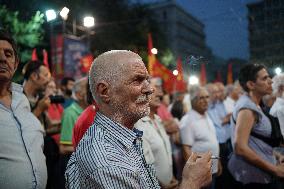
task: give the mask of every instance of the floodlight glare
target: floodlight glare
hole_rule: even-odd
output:
[[[45,13],[46,17],[48,22],[53,20],[56,19],[56,14],[55,10],[51,9],[49,11],[48,9]]]
[[[156,48],[152,48],[151,50],[152,54],[156,54],[155,55],[159,52],[158,51]]]
[[[189,84],[192,85],[197,85],[199,83],[199,79],[195,76],[190,76],[189,79]]]
[[[178,70],[173,70],[173,75],[177,76],[178,74]]]
[[[282,71],[283,70],[279,67],[276,67],[278,68],[275,68],[275,72],[278,76]]]
[[[84,26],[87,27],[92,27],[96,24],[95,23],[94,17],[88,16],[84,18]]]
[[[60,12],[60,16],[65,20],[67,20],[69,11],[71,11],[66,7],[62,8],[62,10]]]

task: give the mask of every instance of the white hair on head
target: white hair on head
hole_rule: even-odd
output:
[[[191,103],[193,103],[195,101],[201,90],[206,90],[206,88],[204,87],[198,86],[200,85],[196,85],[191,87],[189,92],[190,96]]]
[[[273,90],[273,94],[275,94],[279,92],[279,88],[282,86],[284,86],[284,73],[280,73],[282,74],[276,75],[274,76],[272,80],[273,81],[272,86]]]
[[[128,74],[122,71],[126,68],[125,67],[124,65],[127,59],[132,58],[138,59],[137,60],[137,62],[142,60],[142,58],[137,54],[131,51],[127,50],[112,50],[104,53],[98,56],[93,62],[90,69],[89,74],[89,78],[90,90],[94,99],[97,101],[95,102],[100,102],[100,100],[96,95],[96,87],[99,82],[104,81],[110,83],[108,84],[112,84],[120,79],[123,74]]]
[[[226,96],[228,96],[233,92],[234,88],[235,88],[233,84],[228,84],[225,88],[225,92]]]

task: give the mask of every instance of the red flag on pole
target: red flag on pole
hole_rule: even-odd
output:
[[[216,76],[216,78],[214,82],[222,82],[223,84],[222,79],[222,78],[220,70],[218,70]]]
[[[31,60],[34,61],[38,60],[36,49],[35,47],[32,52]]]
[[[206,71],[205,63],[202,63],[201,65],[200,76],[200,80],[199,78],[200,82],[201,87],[202,86],[206,85],[207,82]]]
[[[227,84],[233,84],[233,74],[232,67],[232,63],[229,63],[228,65],[227,80]]]
[[[153,46],[152,38],[151,33],[148,33],[148,70],[149,74],[153,76],[153,72],[154,72],[153,68],[155,63],[156,63],[156,58],[155,54],[153,54],[151,50],[152,50]]]
[[[182,62],[180,57],[178,57],[177,62],[177,68],[178,74],[176,78],[176,90],[181,92],[185,91],[186,87],[186,85],[183,79],[183,73]]]
[[[44,48],[43,50],[43,62],[46,67],[49,68],[48,59],[48,54],[46,50]]]

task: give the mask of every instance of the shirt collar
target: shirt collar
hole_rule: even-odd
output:
[[[207,113],[206,113],[203,115],[202,115],[198,112],[196,110],[192,109],[192,114],[196,120],[198,120],[205,117]]]
[[[11,91],[15,91],[21,93],[23,92],[23,88],[22,85],[12,82],[11,87]]]
[[[116,122],[115,122],[101,113],[102,112],[97,112],[95,119],[95,124],[97,124],[101,126],[103,128],[108,131],[111,136],[119,141],[128,149],[130,149],[133,145],[133,144],[138,137],[142,137],[143,133],[143,132],[136,129],[131,130]]]
[[[142,122],[151,122],[151,118],[148,116],[146,116],[140,119]],[[159,118],[158,115],[154,114],[154,120],[158,119]]]

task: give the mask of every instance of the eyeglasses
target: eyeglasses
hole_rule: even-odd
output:
[[[207,100],[209,97],[209,95],[205,96],[200,96],[199,95],[198,100]]]

